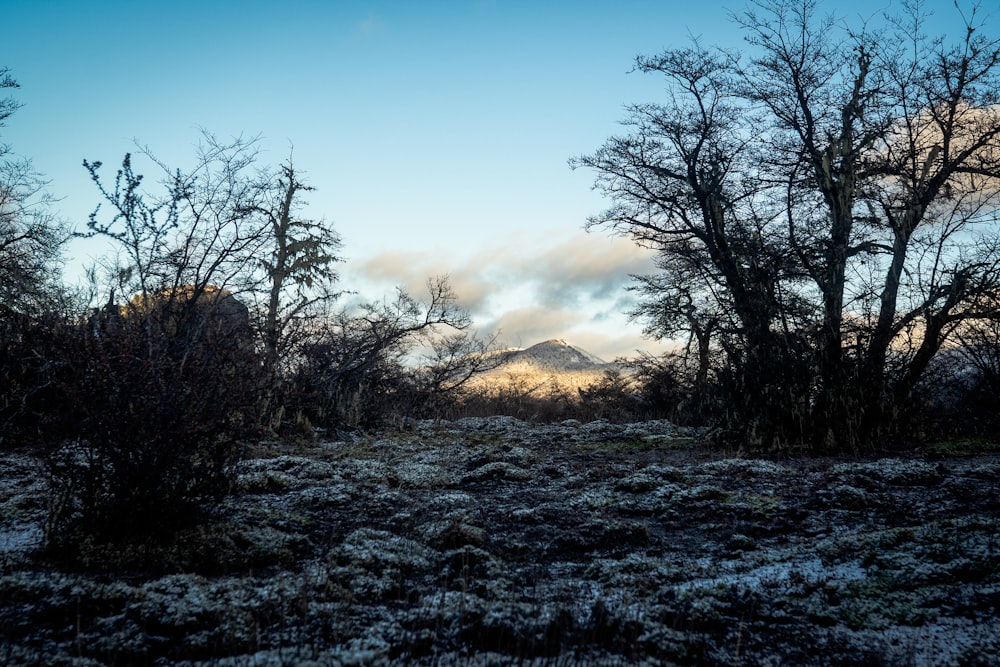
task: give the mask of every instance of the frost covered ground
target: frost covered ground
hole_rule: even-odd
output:
[[[25,453],[0,453],[0,665],[482,665],[667,664],[744,665],[1000,665],[1000,456],[990,454],[929,460],[912,456],[862,461],[807,460],[761,461],[726,457],[699,444],[697,434],[660,421],[620,426],[603,422],[532,426],[506,418],[417,423],[407,430],[366,437],[258,445],[238,470],[238,493],[220,507],[211,523],[186,532],[167,544],[89,550],[76,568],[49,563],[33,551],[41,538],[46,489],[39,466]]]

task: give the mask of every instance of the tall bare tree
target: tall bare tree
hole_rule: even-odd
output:
[[[315,306],[329,303],[340,294],[333,290],[339,276],[334,267],[342,260],[338,254],[341,247],[341,238],[325,220],[312,220],[300,217],[304,194],[315,189],[304,183],[290,156],[276,174],[264,172],[261,182],[262,195],[247,212],[263,219],[267,230],[267,241],[259,261],[266,298],[262,312],[262,334],[269,367],[273,370],[288,351],[288,332]]]
[[[440,276],[427,281],[427,296],[422,300],[400,289],[393,298],[363,304],[355,309],[343,309],[321,323],[321,327],[302,346],[292,384],[302,393],[302,409],[312,421],[349,426],[375,423],[390,412],[407,415],[416,409],[433,408],[435,400],[461,387],[473,374],[496,366],[496,355],[487,354],[494,339],[483,340],[470,333],[472,321],[468,312],[460,306],[446,276]],[[429,350],[422,365],[412,367],[420,347]]]
[[[597,170],[597,185],[615,205],[591,220],[660,250],[665,274],[645,286],[653,303],[675,300],[670,288],[657,293],[655,285],[684,285],[684,293],[710,294],[717,309],[735,314],[737,348],[726,349],[727,356],[745,362],[741,387],[756,398],[746,407],[760,415],[784,400],[790,429],[756,421],[768,440],[805,441],[811,446],[854,451],[879,434],[890,433],[925,369],[960,322],[995,317],[1000,274],[996,211],[1000,200],[1000,41],[981,33],[983,24],[975,7],[962,14],[966,30],[953,42],[925,37],[925,17],[918,2],[903,3],[904,15],[854,29],[836,18],[821,16],[815,0],[760,0],[736,18],[750,45],[746,55],[696,46],[638,60],[640,70],[664,74],[668,81],[668,103],[630,107],[631,135],[611,139],[598,152],[574,162]],[[802,371],[793,397],[779,389]]]

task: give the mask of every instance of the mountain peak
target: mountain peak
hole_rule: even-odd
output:
[[[513,355],[514,359],[521,362],[526,362],[549,368],[571,370],[590,369],[596,367],[605,366],[607,362],[584,350],[570,344],[565,339],[551,339],[532,346]]]
[[[622,370],[617,363],[609,363],[587,351],[573,345],[564,339],[550,339],[525,349],[511,348],[497,352],[503,356],[498,366],[473,379],[472,384],[494,391],[505,386],[514,387],[519,392],[531,393],[535,395],[544,395],[552,391],[570,391],[573,396],[576,389],[586,387],[601,380],[608,370]]]

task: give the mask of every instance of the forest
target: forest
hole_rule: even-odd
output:
[[[621,133],[569,165],[590,172],[608,205],[585,222],[588,229],[623,236],[656,253],[656,274],[633,276],[634,316],[652,339],[676,342],[671,353],[620,360],[621,369],[578,391],[543,395],[512,387],[490,391],[469,380],[504,363],[495,338],[479,336],[445,276],[429,277],[425,294],[397,292],[363,305],[344,305],[353,287],[340,281],[342,240],[331,222],[305,216],[311,185],[297,170],[292,155],[278,165],[264,163],[257,140],[202,134],[192,168],[181,170],[141,147],[113,167],[82,159],[93,185],[94,211],[81,227],[63,220],[45,179],[12,144],[0,144],[0,450],[7,456],[0,575],[12,610],[30,597],[25,571],[252,576],[323,563],[319,598],[422,610],[395,641],[358,648],[361,619],[324,635],[311,591],[284,591],[280,606],[258,601],[257,635],[232,635],[243,621],[226,617],[226,636],[173,651],[136,631],[124,649],[101,633],[102,605],[118,608],[139,594],[89,590],[91,628],[74,630],[99,642],[83,652],[96,663],[153,664],[156,658],[210,660],[303,644],[282,635],[296,613],[310,645],[351,647],[310,657],[325,664],[455,659],[490,649],[512,659],[663,660],[686,664],[742,664],[744,593],[762,609],[770,586],[792,586],[796,618],[858,632],[925,623],[940,580],[962,585],[974,629],[996,620],[996,456],[1000,430],[1000,39],[982,32],[979,6],[960,13],[967,30],[955,39],[931,35],[917,2],[878,28],[827,20],[813,1],[761,0],[737,15],[746,52],[693,43],[635,59],[636,70],[663,81],[662,101],[628,105]],[[562,593],[519,601],[528,616],[544,608],[545,623],[497,622],[489,606],[524,583],[526,551],[545,543],[539,562],[603,582],[625,576],[638,599],[652,594],[654,564],[632,560],[633,570],[596,570],[669,543],[683,516],[700,523],[714,558],[761,557],[738,586],[705,570],[694,584],[677,573],[687,555],[676,553],[665,579],[675,583],[656,630],[618,597],[588,599],[584,610],[559,606]],[[520,493],[535,494],[539,507],[594,483],[603,490],[579,498],[593,521],[574,523],[558,509],[540,517],[527,505],[496,516],[505,542],[494,544],[482,514],[446,514],[441,527],[413,523],[435,498],[479,492],[495,507]],[[952,538],[961,555],[930,559],[955,566],[908,590],[921,600],[891,598],[885,613],[828,599],[883,600],[895,589],[859,591],[873,567],[889,572],[900,548],[884,531],[908,531],[901,539],[939,552]],[[797,517],[852,526],[870,554],[855,562],[852,547],[819,527],[823,548],[809,542],[764,584],[751,585]],[[0,657],[27,664],[75,640],[62,629],[46,639],[14,626],[0,633]],[[102,237],[116,250],[90,268],[82,287],[63,282],[64,247],[73,236]],[[18,116],[17,73],[0,66],[0,140]],[[836,651],[816,664],[851,664],[864,640],[824,634]],[[237,500],[272,493],[292,509],[250,517]],[[32,622],[54,628],[72,612],[64,599]],[[906,504],[940,530],[906,525]],[[435,558],[445,558],[448,582],[433,590]],[[954,512],[922,495],[932,486],[952,499]],[[163,630],[189,639],[204,618]],[[762,660],[768,641],[747,637],[744,649]],[[998,654],[968,650],[963,664],[986,664]],[[867,658],[905,665],[905,655],[885,651]],[[769,637],[779,613],[773,610],[755,631]],[[540,474],[552,486],[510,490]],[[351,518],[348,507],[363,508],[377,528]],[[926,460],[968,456],[948,470]],[[393,513],[389,488],[413,514]],[[307,487],[331,514],[304,504]],[[19,530],[31,535],[31,550],[19,551]],[[466,592],[458,612],[444,598]],[[788,639],[784,659],[802,658]],[[258,519],[269,534],[247,532]]]

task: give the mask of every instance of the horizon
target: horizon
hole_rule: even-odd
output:
[[[100,199],[81,164],[84,159],[103,161],[110,172],[138,142],[174,169],[192,165],[200,127],[223,138],[260,136],[264,164],[276,165],[290,155],[313,188],[304,216],[328,220],[343,240],[340,288],[359,291],[359,300],[377,300],[398,286],[421,298],[426,279],[445,273],[482,334],[500,331],[500,346],[522,347],[561,338],[603,359],[665,350],[667,344],[642,337],[642,323],[628,321],[630,274],[653,273],[652,253],[602,231],[584,232],[585,221],[608,205],[592,188],[593,173],[568,168],[569,158],[591,152],[620,130],[626,104],[662,100],[660,79],[631,72],[635,57],[689,44],[694,36],[706,43],[739,48],[743,39],[727,12],[741,10],[746,3],[715,0],[695,4],[634,0],[618,3],[437,2],[425,4],[396,2],[289,3],[276,13],[264,2],[219,2],[205,8],[188,1],[137,6],[117,0],[86,4],[57,0],[17,3],[7,9],[6,65],[21,87],[10,93],[23,107],[7,121],[2,138],[49,179],[57,213],[80,231]],[[105,248],[98,240],[76,241],[68,247],[66,280],[72,284]],[[853,21],[900,5],[890,0],[877,7],[854,0],[819,5]],[[927,6],[944,17],[954,11],[949,0],[936,0]]]

